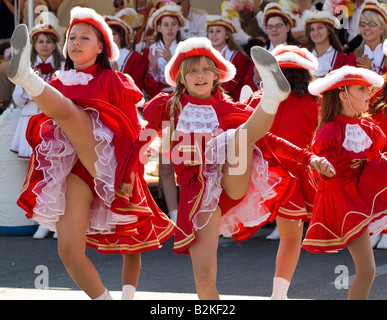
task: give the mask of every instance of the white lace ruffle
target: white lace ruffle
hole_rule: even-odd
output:
[[[215,111],[211,105],[197,105],[188,103],[183,109],[179,116],[179,120],[177,125],[176,130],[186,133],[211,133],[216,130],[219,126],[219,122]]]
[[[367,149],[372,145],[372,141],[364,130],[357,124],[347,124],[346,127],[345,134],[345,138],[343,143],[343,147],[348,151],[352,151],[357,153],[362,152]]]
[[[66,71],[60,70],[55,73],[58,78],[64,85],[69,86],[82,85],[86,85],[93,79],[92,75],[77,71],[75,69],[71,69]]]
[[[45,126],[52,126],[55,128],[44,135],[41,131],[42,139],[42,143],[36,148],[38,165],[37,170],[43,170],[44,179],[35,186],[33,191],[37,196],[36,204],[34,211],[33,219],[44,227],[54,231],[56,230],[56,223],[65,212],[66,177],[71,171],[78,159],[78,157],[71,143],[58,125],[51,119],[46,121]],[[110,211],[110,206],[115,196],[114,184],[117,161],[115,156],[113,140],[114,136],[112,132],[99,120],[99,115],[97,111],[93,109],[86,109],[90,114],[93,121],[94,128],[93,133],[95,138],[98,143],[95,148],[98,158],[95,165],[97,176],[94,180],[94,188],[98,196],[93,201],[91,205],[89,224],[87,234],[110,234],[115,232],[115,226],[119,224],[126,224],[136,222],[138,217],[131,215],[120,215]]]
[[[247,193],[241,202],[226,213],[222,215],[219,233],[225,236],[230,236],[238,231],[237,227],[240,223],[246,227],[253,227],[258,225],[267,220],[271,213],[264,203],[267,200],[272,198],[277,195],[273,188],[282,180],[279,176],[269,175],[267,162],[264,158],[259,148],[255,147],[253,155],[253,166],[251,180]],[[223,168],[226,158],[228,143],[235,133],[234,129],[225,132],[219,135],[208,142],[206,150],[206,160],[210,151],[212,159],[211,163],[207,163],[204,168],[204,175],[206,178],[206,183],[201,206],[198,212],[193,218],[193,225],[196,230],[200,229],[206,226],[217,206],[222,192],[221,182],[223,175]]]

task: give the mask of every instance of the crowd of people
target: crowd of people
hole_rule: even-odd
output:
[[[271,299],[285,299],[302,249],[317,253],[335,252],[348,247],[355,264],[356,276],[349,292],[350,299],[367,299],[374,278],[375,266],[372,248],[387,249],[387,176],[386,137],[387,7],[375,0],[335,1],[315,3],[310,0],[268,2],[260,0],[225,0],[218,15],[191,6],[190,0],[131,1],[113,0],[114,14],[102,16],[80,1],[71,11],[69,28],[61,28],[55,12],[61,1],[47,3],[49,10],[37,16],[35,25],[29,32],[23,23],[17,27],[10,42],[3,41],[4,57],[1,66],[3,118],[11,108],[22,110],[10,149],[21,159],[29,159],[29,171],[17,203],[40,225],[34,237],[41,239],[54,230],[60,257],[75,282],[93,299],[108,299],[110,295],[84,250],[87,244],[102,253],[115,253],[123,255],[122,282],[124,299],[133,299],[141,267],[141,252],[158,248],[174,235],[174,252],[191,256],[197,292],[199,299],[219,299],[216,284],[218,234],[241,241],[250,237],[265,224],[275,222],[275,229],[269,238],[279,240]],[[144,175],[144,152],[153,141],[159,141],[159,175],[168,212],[164,215],[151,196]],[[2,0],[0,6],[11,13],[14,1]],[[304,223],[309,227],[304,236]]]

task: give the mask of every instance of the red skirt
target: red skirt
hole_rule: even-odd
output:
[[[26,211],[26,216],[35,220],[45,227],[55,231],[56,223],[65,212],[65,199],[66,177],[71,172],[77,175],[89,185],[95,196],[91,206],[89,225],[87,232],[87,245],[97,249],[102,253],[136,253],[148,250],[159,248],[162,242],[166,240],[174,234],[174,223],[164,215],[154,202],[143,176],[143,166],[138,161],[134,163],[130,162],[132,146],[139,130],[133,124],[129,117],[117,108],[101,101],[88,101],[76,100],[77,104],[88,110],[94,123],[93,133],[98,143],[96,149],[98,157],[96,168],[98,175],[94,180],[80,162],[71,143],[54,121],[43,114],[31,118],[27,132],[28,140],[33,150],[25,183],[17,203]],[[131,172],[135,172],[132,196],[118,192],[119,185],[129,176]]]
[[[319,181],[317,194],[315,199],[313,215],[303,242],[302,247],[310,252],[317,253],[336,252],[348,246],[351,241],[360,236],[367,228],[371,235],[381,233],[387,224],[387,187],[386,183],[387,175],[387,160],[385,156],[381,156],[368,163],[360,175],[343,178],[334,178],[328,181]]]

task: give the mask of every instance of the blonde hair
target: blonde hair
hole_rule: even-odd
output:
[[[385,29],[383,31],[381,34],[381,42],[382,44],[387,37],[387,27],[382,16],[379,14],[375,12],[368,10],[366,10],[360,14],[359,22],[359,24],[362,18],[369,21],[374,22],[380,27]],[[361,57],[363,54],[364,48],[366,44],[365,40],[363,38],[363,40],[359,47],[354,52],[356,57]]]
[[[175,126],[175,117],[179,115],[182,110],[182,105],[180,101],[183,93],[186,88],[185,83],[185,78],[187,74],[195,69],[199,65],[201,56],[195,56],[184,59],[181,63],[179,67],[179,71],[176,77],[176,87],[172,96],[169,101],[170,108],[169,111],[170,125],[168,130],[166,134],[162,140],[162,150],[165,151],[169,150],[171,146],[171,142],[174,138]],[[219,81],[220,75],[220,70],[216,66],[215,62],[211,59],[209,57],[205,57],[209,66],[210,70],[216,74],[218,80],[214,80],[213,88],[219,91],[224,98],[230,98],[224,91]]]

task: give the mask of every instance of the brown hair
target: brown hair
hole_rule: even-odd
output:
[[[342,105],[341,101],[339,97],[340,92],[344,92],[344,88],[338,88],[331,90],[329,90],[323,93],[322,98],[322,103],[320,109],[318,123],[317,127],[316,132],[319,131],[324,124],[334,120],[338,115],[342,109]]]
[[[38,39],[40,34],[43,34],[54,43],[56,44],[58,40],[57,41],[57,37],[52,34],[48,33],[40,33],[35,36],[34,36],[32,40],[31,55],[31,60],[34,64],[36,62],[37,56],[38,55],[36,50],[34,46]],[[58,71],[61,67],[61,63],[64,59],[57,46],[56,45],[52,53],[54,60],[54,69]]]
[[[370,117],[374,116],[380,112],[385,108],[387,107],[386,103],[387,97],[387,74],[383,74],[384,81],[384,85],[382,88],[374,87],[371,89],[370,100],[370,107],[366,114],[364,114],[368,117]],[[385,113],[384,118],[386,118],[387,117],[387,113]]]
[[[340,41],[335,32],[335,29],[330,25],[323,23],[322,24],[327,28],[328,32],[329,41],[333,48],[340,52],[343,52],[343,47]],[[306,29],[307,43],[307,50],[312,51],[315,45],[311,39],[310,34],[310,30],[311,24],[309,24]]]
[[[103,44],[103,49],[101,53],[97,55],[96,63],[98,63],[102,68],[107,69],[111,69],[110,60],[109,62],[109,57],[105,41],[102,34],[98,29],[91,25],[93,30],[97,36],[98,40]],[[70,57],[68,53],[65,62],[65,69],[72,69],[74,68],[74,64]]]
[[[302,98],[304,96],[308,93],[308,86],[312,80],[313,78],[309,70],[304,69],[290,68],[281,68],[281,70],[289,83],[291,87],[291,92],[292,92],[296,93],[298,98]],[[317,96],[316,99],[317,101]]]

